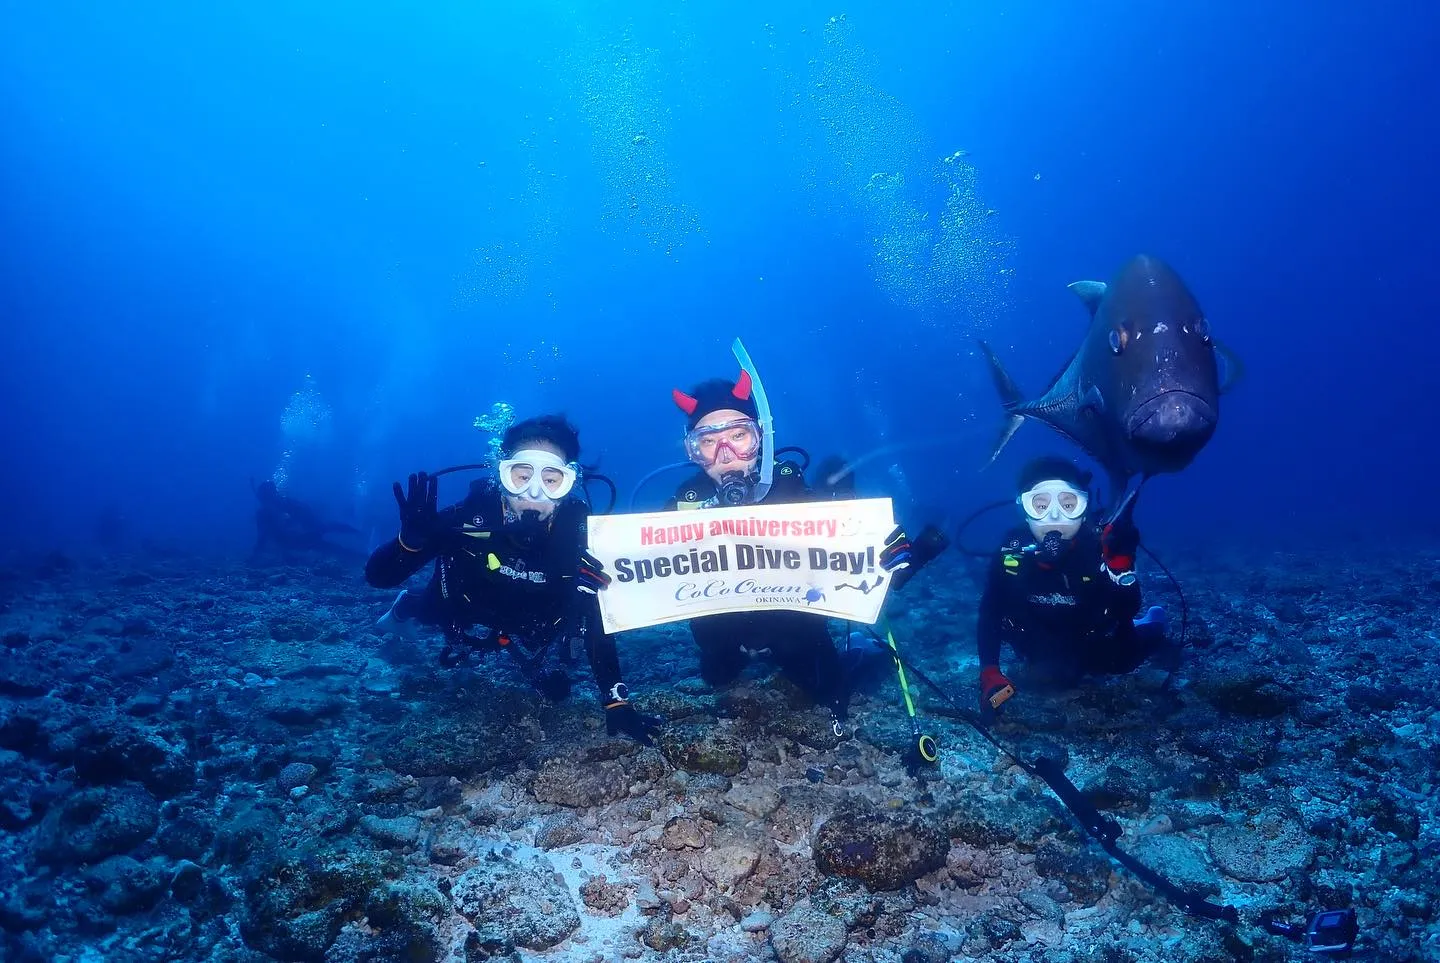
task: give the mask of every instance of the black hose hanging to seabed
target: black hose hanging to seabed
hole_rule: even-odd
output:
[[[1028,774],[1042,780],[1080,824],[1085,833],[1097,842],[1114,859],[1147,885],[1191,916],[1220,922],[1239,923],[1239,914],[1236,906],[1214,902],[1201,893],[1176,884],[1119,847],[1118,840],[1124,831],[1118,822],[1100,812],[1069,779],[1060,763],[1050,757],[1039,757],[1031,764],[993,735],[979,715],[962,707],[943,689],[923,672],[903,661],[892,645],[892,657],[911,675],[929,687],[951,710],[1001,753]],[[1323,910],[1313,914],[1304,927],[1287,925],[1267,918],[1260,923],[1266,932],[1304,943],[1315,953],[1340,958],[1350,956],[1358,933],[1355,912],[1348,910]],[[884,641],[871,629],[870,634],[878,641]]]
[[[934,681],[912,665],[904,662],[895,654],[895,659],[913,676],[932,690],[964,721],[1000,752],[1027,773],[1042,780],[1061,801],[1089,835],[1119,862],[1174,903],[1190,914],[1209,919],[1232,922],[1238,921],[1238,912],[1234,907],[1211,902],[1201,894],[1179,887],[1120,849],[1116,842],[1124,830],[1117,822],[1099,811],[1070,780],[1058,762],[1047,757],[1038,758],[1032,763],[1020,758],[1017,753],[992,735],[978,715],[962,708]],[[877,641],[884,642],[878,635],[872,632]]]

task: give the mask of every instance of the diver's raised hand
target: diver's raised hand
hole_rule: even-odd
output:
[[[423,472],[409,474],[408,489],[403,489],[400,482],[394,482],[392,488],[399,510],[401,527],[398,539],[401,547],[408,551],[419,552],[431,547],[441,528],[437,505],[438,495],[438,478]]]

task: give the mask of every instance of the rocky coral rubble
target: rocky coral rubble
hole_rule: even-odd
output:
[[[924,963],[952,959],[1049,963],[1280,961],[1302,952],[1253,928],[1195,922],[1160,900],[1088,843],[1045,789],[968,730],[944,703],[921,690],[921,714],[943,748],[939,766],[910,775],[899,758],[911,739],[887,665],[872,666],[843,738],[785,682],[757,667],[738,685],[717,694],[703,685],[682,628],[626,636],[621,646],[638,699],[670,721],[654,749],[609,738],[583,683],[570,703],[549,705],[500,658],[478,670],[439,670],[436,639],[405,644],[376,638],[368,628],[382,606],[347,568],[262,569],[177,560],[132,566],[76,564],[10,572],[0,624],[0,945],[9,960],[616,960]],[[1427,571],[1381,562],[1351,573],[1331,572],[1320,559],[1277,556],[1266,566],[1211,557],[1191,588],[1193,657],[1172,680],[1154,669],[1060,693],[1015,673],[1021,692],[995,731],[1025,754],[1059,757],[1088,797],[1122,822],[1127,849],[1180,883],[1240,906],[1248,924],[1266,911],[1297,917],[1316,905],[1355,906],[1375,958],[1405,962],[1440,956],[1434,909],[1440,724],[1433,661],[1439,628]],[[942,560],[895,619],[914,666],[968,703],[974,672],[970,614],[978,588],[957,562]],[[1349,590],[1342,608],[1327,591],[1342,576]]]

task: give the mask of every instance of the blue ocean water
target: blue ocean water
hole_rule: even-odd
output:
[[[403,11],[387,4],[193,7],[162,3],[11,7],[0,40],[3,114],[4,543],[28,549],[88,543],[101,513],[122,517],[131,536],[231,551],[249,538],[250,479],[284,470],[290,491],[378,527],[389,527],[388,481],[412,469],[475,459],[485,438],[471,422],[501,400],[526,413],[563,409],[580,425],[586,451],[623,489],[679,452],[669,390],[730,369],[729,340],[743,336],[775,397],[782,442],[853,457],[881,445],[954,437],[897,459],[918,503],[960,509],[1005,493],[1024,454],[1067,446],[1032,424],[989,474],[981,474],[999,411],[973,337],[992,338],[1024,388],[1037,392],[1077,344],[1085,316],[1064,284],[1110,273],[1142,250],[1168,259],[1196,291],[1220,339],[1244,359],[1248,377],[1225,402],[1219,434],[1187,473],[1154,482],[1141,521],[1168,542],[1221,532],[1268,538],[1319,537],[1375,525],[1373,507],[1437,467],[1426,403],[1434,380],[1430,228],[1436,221],[1434,76],[1425,63],[1436,16],[1399,6],[1043,4],[712,5],[687,4],[530,4],[512,11],[456,2]],[[893,476],[881,469],[864,487],[892,494]],[[314,410],[286,419],[297,394]],[[1433,529],[1432,513],[1405,522]]]
[[[1356,907],[1370,960],[1433,959],[1436,813],[1435,548],[1436,243],[1440,12],[1402,3],[790,3],[86,4],[7,4],[0,19],[0,938],[0,957],[28,960],[504,959],[827,960],[1273,960],[1304,952],[1260,931],[1257,913]],[[441,637],[385,638],[374,621],[395,596],[363,585],[363,554],[396,535],[393,479],[488,457],[505,418],[562,411],[580,427],[584,462],[616,483],[622,510],[643,477],[683,455],[671,389],[737,373],[730,342],[743,338],[768,388],[779,443],[857,463],[862,494],[890,496],[912,533],[1012,495],[1015,470],[1039,452],[1084,456],[1056,433],[1030,423],[986,470],[1002,410],[977,342],[991,343],[1026,393],[1037,394],[1079,345],[1088,317],[1066,284],[1108,277],[1139,252],[1177,268],[1245,374],[1222,401],[1219,431],[1189,468],[1148,481],[1136,516],[1147,543],[1172,564],[1186,598],[1142,561],[1146,604],[1165,604],[1187,652],[1059,693],[1006,658],[1019,690],[995,728],[1024,757],[1053,752],[1093,803],[1124,821],[1125,844],[1173,879],[1245,910],[1234,931],[1195,921],[1100,857],[1041,785],[961,724],[976,704],[978,567],[947,552],[888,610],[912,671],[920,717],[904,715],[888,646],[845,625],[854,710],[843,726],[768,667],[711,687],[681,626],[621,634],[619,658],[636,703],[597,693],[573,639],[574,695],[542,691],[523,655],[441,668]],[[265,480],[352,530],[340,558],[253,558],[256,484]],[[664,720],[656,749],[612,727],[610,698]],[[907,768],[920,726],[941,746],[933,767]],[[1007,518],[987,515],[964,540],[988,547]],[[638,492],[636,507],[659,507],[674,474]],[[468,476],[453,475],[440,500],[458,500]]]

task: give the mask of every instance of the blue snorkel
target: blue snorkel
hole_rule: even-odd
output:
[[[775,454],[773,421],[764,388],[753,362],[738,336],[732,344],[732,351],[741,368],[750,378],[759,424],[763,432],[759,480],[753,490],[752,501],[757,503],[763,500],[771,487]]]

